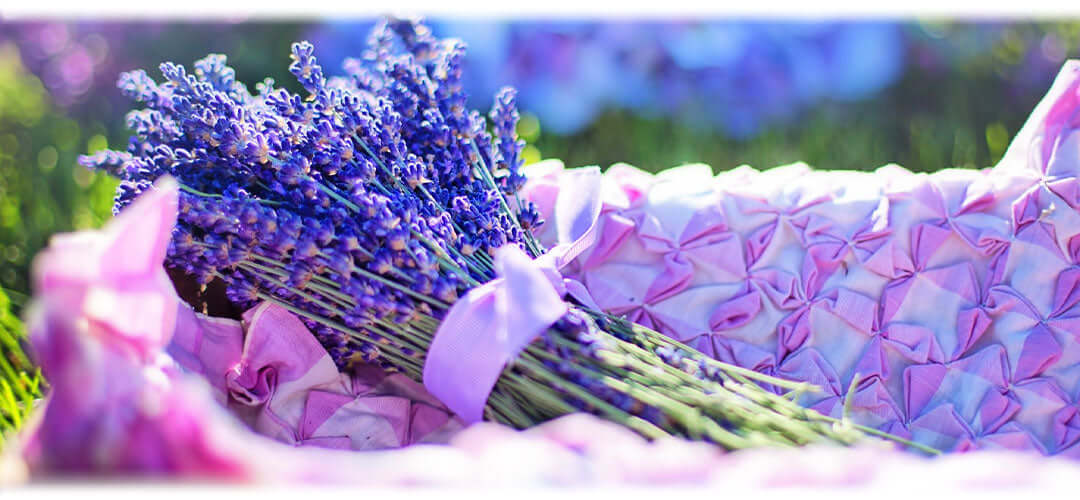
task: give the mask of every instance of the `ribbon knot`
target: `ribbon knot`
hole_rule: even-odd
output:
[[[480,422],[489,395],[504,367],[540,334],[568,312],[569,307],[562,297],[568,294],[590,307],[596,306],[582,283],[562,277],[560,269],[596,243],[595,225],[601,211],[599,168],[591,167],[562,176],[554,215],[559,244],[534,261],[515,245],[503,246],[495,254],[495,268],[498,278],[471,290],[453,305],[441,323],[426,356],[423,377],[424,387],[467,423]]]

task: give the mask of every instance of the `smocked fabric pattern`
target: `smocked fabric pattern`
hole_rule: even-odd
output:
[[[744,166],[714,176],[707,165],[687,165],[653,175],[621,163],[605,171],[599,242],[563,272],[582,282],[600,307],[660,331],[720,359],[769,374],[811,382],[824,391],[802,397],[805,406],[839,417],[847,400],[856,421],[945,450],[1005,447],[1080,457],[1080,184],[1080,117],[1080,62],[1068,63],[997,167],[980,171],[952,169],[921,175],[891,164],[870,173],[814,170],[801,163],[760,171]],[[529,166],[527,193],[550,221],[563,166],[556,160]],[[554,236],[541,228],[541,240],[550,241]]]

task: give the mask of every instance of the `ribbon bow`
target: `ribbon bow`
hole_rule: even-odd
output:
[[[558,244],[534,261],[515,245],[503,246],[495,254],[495,271],[499,277],[468,292],[453,305],[440,325],[427,354],[423,374],[424,386],[467,423],[480,422],[489,395],[505,365],[538,336],[569,310],[562,297],[568,293],[587,304],[594,304],[581,283],[563,278],[559,270],[597,242],[596,224],[600,211],[600,171],[596,166],[563,173],[553,215]]]

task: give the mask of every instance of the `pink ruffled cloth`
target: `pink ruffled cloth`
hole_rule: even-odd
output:
[[[289,444],[358,450],[394,448],[431,440],[440,441],[463,426],[441,403],[429,395],[421,385],[400,374],[387,375],[377,366],[365,366],[351,374],[340,373],[325,350],[297,317],[279,306],[264,303],[246,312],[242,322],[200,315],[181,302],[177,327],[167,351],[186,371],[203,376],[211,385],[215,399],[258,433]]]
[[[1080,62],[1070,60],[997,167],[983,171],[951,169],[920,175],[891,164],[872,173],[813,170],[801,163],[760,171],[744,166],[714,176],[708,165],[687,165],[653,175],[621,163],[605,171],[599,243],[563,272],[582,281],[601,308],[654,328],[719,359],[773,375],[815,383],[824,391],[804,397],[801,403],[837,417],[849,398],[856,421],[945,450],[1005,448],[1080,457],[1080,184]],[[564,168],[559,161],[548,161],[529,167],[526,194],[552,223]],[[553,241],[553,227],[545,227],[540,236],[547,245]]]

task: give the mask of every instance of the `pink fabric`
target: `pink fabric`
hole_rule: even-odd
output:
[[[220,428],[207,428],[203,423],[214,405],[205,405],[205,394],[176,383],[177,371],[162,349],[173,333],[179,301],[162,265],[177,210],[177,184],[166,178],[102,230],[56,236],[49,247],[35,259],[33,269],[35,297],[28,314],[28,325],[37,360],[50,385],[48,398],[33,424],[23,430],[22,453],[33,471],[74,474],[78,473],[167,475],[180,473],[212,478],[248,478],[246,468],[236,460],[228,442],[214,439]]]
[[[373,366],[353,375],[339,373],[329,355],[299,319],[283,308],[269,303],[264,303],[244,313],[243,323],[194,313],[186,304],[181,304],[180,320],[168,352],[186,370],[203,376],[215,390],[216,397],[256,432],[285,443],[360,450],[400,447],[425,440],[431,435],[459,429],[461,425],[442,404],[414,388],[415,383],[400,374],[388,375]]]
[[[601,307],[686,342],[713,356],[767,373],[815,383],[825,392],[805,395],[801,403],[837,416],[849,398],[857,421],[951,450],[991,447],[1015,447],[1047,453],[1074,453],[1073,415],[1080,399],[1080,187],[1080,62],[1070,60],[996,168],[983,170],[949,169],[918,175],[892,164],[872,173],[814,170],[801,163],[760,171],[744,166],[714,176],[707,165],[687,165],[652,175],[622,164],[605,172],[599,244],[567,267],[569,276],[581,280]],[[549,160],[535,183],[545,186],[544,198],[556,198],[561,165]]]

